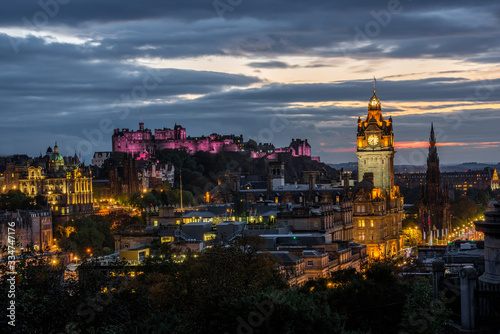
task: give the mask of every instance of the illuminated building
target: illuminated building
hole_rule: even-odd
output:
[[[112,138],[112,146],[113,152],[122,152],[130,154],[135,157],[145,153],[152,154],[163,149],[184,149],[190,153],[194,153],[198,151],[203,151],[213,153],[219,153],[223,151],[236,152],[243,148],[244,145],[242,136],[212,134],[207,137],[186,137],[186,129],[181,126],[176,124],[174,129],[162,128],[164,129],[155,129],[153,134],[150,129],[144,128],[144,123],[140,122],[138,131],[129,131],[129,129],[115,129]]]
[[[441,181],[451,190],[456,190],[465,192],[469,189],[480,189],[485,190],[490,187],[494,190],[499,188],[498,174],[496,174],[497,179],[495,179],[495,170],[488,169],[482,170],[472,170],[460,172],[441,172]],[[399,186],[409,188],[414,188],[424,186],[426,185],[427,172],[414,172],[412,173],[395,173],[395,183]]]
[[[394,138],[391,118],[384,120],[381,109],[381,104],[374,91],[373,95],[368,104],[368,114],[365,122],[358,118],[357,138],[358,182],[351,191],[353,207],[354,242],[366,245],[368,254],[372,258],[380,258],[397,255],[403,246],[402,224],[403,212],[403,198],[399,191],[399,187],[394,186]]]
[[[22,164],[12,163],[7,166],[6,173],[13,175],[7,188],[14,189],[18,189],[28,196],[34,197],[40,195],[45,197],[54,214],[60,216],[66,216],[72,213],[91,213],[93,209],[92,177],[90,169],[80,165],[77,157],[63,157],[58,151],[58,147],[56,142],[53,150],[49,147],[46,152],[45,156],[28,160]]]
[[[238,136],[234,135],[221,135],[214,133],[209,136],[191,137],[186,135],[186,129],[181,126],[176,124],[173,129],[164,128],[162,129],[155,129],[153,133],[150,129],[144,128],[144,123],[141,122],[137,131],[126,129],[115,129],[112,138],[112,148],[113,152],[121,152],[130,154],[141,159],[160,150],[167,149],[172,149],[185,150],[189,153],[194,153],[200,151],[212,153],[231,152],[237,152],[245,150],[245,143],[242,135]],[[295,157],[302,156],[311,157],[311,147],[307,140],[293,139],[288,147],[276,148],[271,144],[259,144],[250,155],[253,158],[258,158],[265,157],[268,159],[276,159],[278,155],[283,153],[290,154]],[[97,152],[99,153],[95,159],[96,163],[100,163],[100,160],[105,152]],[[319,157],[313,157],[312,159],[319,162]]]
[[[494,169],[494,170],[491,182],[491,189],[494,190],[500,189],[500,182],[498,174],[496,169]]]

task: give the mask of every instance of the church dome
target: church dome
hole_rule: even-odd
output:
[[[58,152],[58,150],[57,141],[55,144],[53,153],[50,156],[50,160],[55,162],[57,166],[58,165],[64,165],[64,159],[62,155]]]
[[[56,161],[64,161],[64,160],[61,154],[57,152],[53,152],[50,156],[50,160],[58,162]]]

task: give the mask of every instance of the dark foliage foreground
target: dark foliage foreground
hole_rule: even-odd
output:
[[[162,248],[162,257],[149,258],[142,267],[143,274],[133,279],[125,280],[121,277],[107,279],[85,264],[81,268],[80,281],[72,285],[61,285],[62,267],[42,260],[17,263],[16,284],[16,327],[7,325],[8,318],[2,317],[2,327],[13,333],[258,333],[438,333],[446,320],[446,311],[441,304],[432,302],[430,287],[427,281],[402,280],[395,275],[396,267],[388,263],[373,263],[362,275],[351,269],[336,272],[331,278],[311,281],[299,288],[289,288],[276,268],[275,261],[266,254],[259,253],[256,245],[239,243],[228,247],[216,246],[197,255],[189,255],[181,262],[178,255],[167,247]],[[5,310],[8,302],[7,295],[10,286],[5,275],[0,283],[1,307]],[[116,268],[126,270],[123,264],[116,264]]]

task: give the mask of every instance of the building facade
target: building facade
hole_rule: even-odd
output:
[[[112,155],[112,152],[95,152],[91,162],[92,164],[92,165],[102,168],[105,160],[109,159]]]
[[[135,131],[127,129],[115,129],[112,138],[112,144],[113,152],[122,152],[130,154],[133,156],[138,156],[142,154],[153,154],[158,151],[164,149],[184,149],[189,153],[194,153],[198,151],[203,151],[213,153],[219,153],[224,151],[235,152],[240,150],[244,145],[242,136],[212,134],[207,137],[186,137],[186,129],[181,126],[176,124],[173,129],[164,128],[162,129],[155,129],[153,133],[150,129],[144,128],[144,122],[139,124],[139,130]]]
[[[402,221],[403,217],[403,200],[398,187],[394,185],[394,138],[391,118],[385,121],[382,115],[381,104],[374,91],[373,95],[368,104],[368,115],[365,121],[358,119],[357,139],[358,181],[356,186],[351,189],[351,195],[353,208],[354,242],[366,245],[368,254],[372,258],[382,258],[390,256],[396,256],[403,247]]]
[[[492,190],[498,189],[499,185],[498,174],[496,173],[496,169],[490,170],[490,169],[483,170],[472,170],[460,172],[441,172],[441,181],[448,186],[450,190],[456,190],[465,192],[469,189],[480,189],[485,190],[491,187]],[[425,186],[427,178],[427,172],[412,172],[410,173],[395,173],[395,183],[399,186],[409,188],[413,188]]]
[[[245,143],[242,135],[238,136],[234,135],[221,135],[214,133],[209,136],[191,137],[186,135],[186,129],[181,126],[176,124],[173,129],[164,128],[162,129],[155,129],[153,133],[150,129],[144,128],[144,123],[141,122],[137,131],[126,129],[115,129],[112,138],[112,152],[123,152],[139,158],[147,157],[160,150],[167,149],[172,149],[185,150],[189,153],[194,153],[200,151],[212,153],[229,152],[237,152],[245,150]],[[265,157],[269,159],[276,159],[278,155],[283,153],[290,154],[295,157],[302,156],[311,157],[311,147],[307,140],[293,139],[288,147],[276,148],[271,144],[260,144],[253,148],[250,157],[257,158]],[[98,156],[94,156],[96,164],[100,162],[101,156],[108,152],[97,152]],[[319,162],[319,157],[310,158]]]
[[[27,195],[33,197],[41,195],[46,198],[48,204],[51,208],[54,215],[61,216],[66,216],[74,212],[87,213],[92,213],[93,207],[92,174],[89,167],[80,166],[78,157],[64,157],[59,153],[57,143],[56,143],[53,150],[50,146],[46,151],[46,155],[26,161],[21,164],[14,162],[8,165],[5,174],[9,174],[9,182],[5,186],[4,192],[10,189],[18,189]]]
[[[13,234],[8,234],[8,223],[15,222],[15,243],[16,249],[29,251],[27,249],[31,247],[33,251],[46,250],[54,244],[53,233],[52,212],[49,210],[15,210],[17,211],[5,212],[0,212],[0,249],[9,244],[8,236]]]

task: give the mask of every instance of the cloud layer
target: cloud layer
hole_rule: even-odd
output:
[[[377,75],[377,94],[382,102],[384,116],[393,116],[396,140],[401,142],[397,162],[423,164],[422,145],[407,143],[427,141],[431,121],[435,124],[441,146],[439,152],[442,162],[475,161],[500,162],[498,138],[500,87],[500,4],[494,1],[379,1],[256,1],[105,1],[43,0],[39,2],[8,3],[0,12],[0,86],[2,154],[22,153],[37,154],[57,139],[66,154],[81,152],[88,162],[93,151],[110,150],[112,127],[136,129],[141,114],[148,128],[162,128],[182,124],[192,136],[215,132],[242,134],[246,137],[286,146],[292,138],[309,138],[314,154],[329,162],[353,161],[357,118],[366,116],[367,103],[372,93],[372,76]]]

